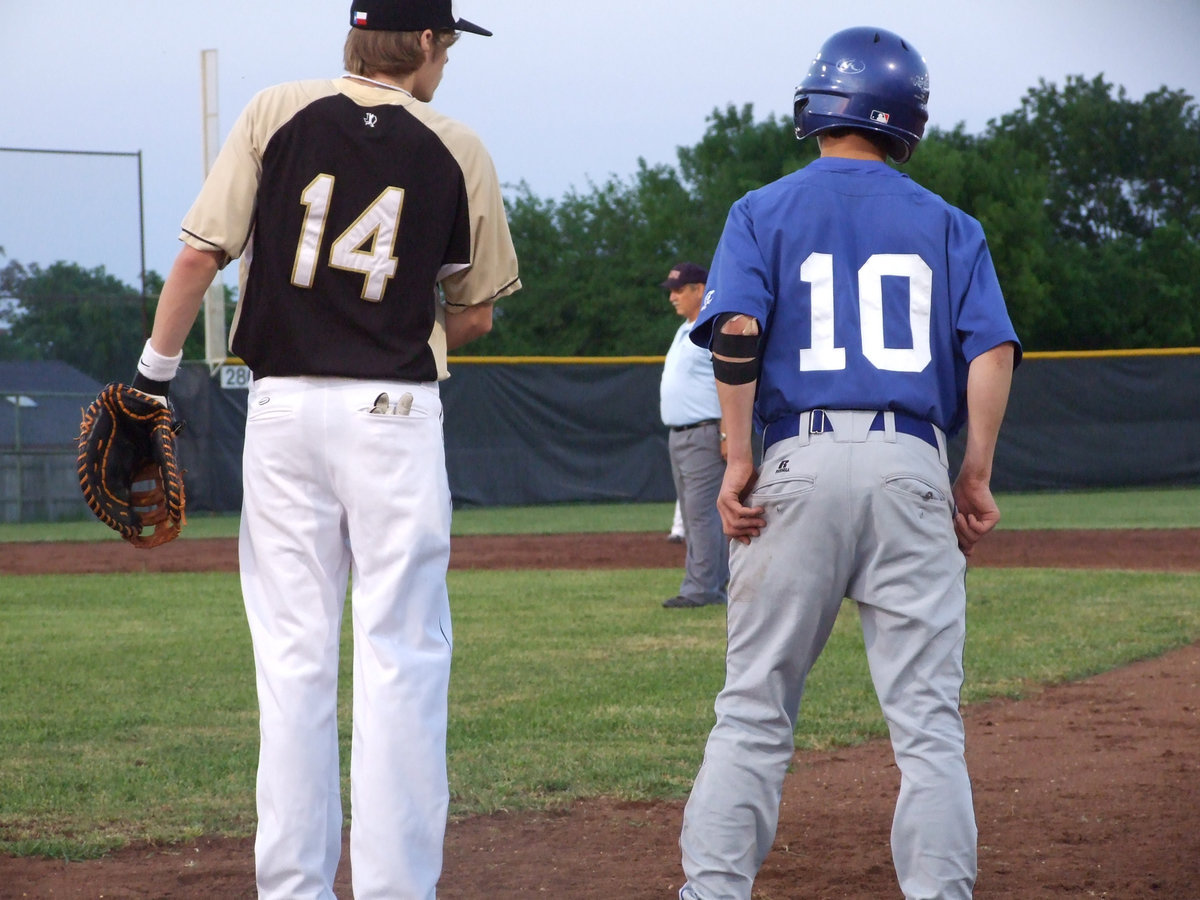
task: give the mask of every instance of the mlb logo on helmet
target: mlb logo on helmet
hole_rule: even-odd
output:
[[[848,127],[877,132],[888,138],[889,154],[897,163],[905,163],[923,136],[928,117],[927,108],[929,77],[925,61],[912,45],[897,34],[879,28],[857,27],[843,30],[830,37],[820,48],[807,75],[794,92],[793,117],[798,139]]]

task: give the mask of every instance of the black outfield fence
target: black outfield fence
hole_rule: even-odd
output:
[[[658,415],[659,357],[593,360],[460,359],[451,363],[452,378],[442,384],[448,467],[452,492],[457,505],[519,505],[564,502],[671,501],[674,497],[664,430]],[[1091,354],[1028,354],[1017,372],[996,458],[993,487],[1000,492],[1200,484],[1200,349],[1176,351]],[[181,439],[189,477],[189,498],[197,509],[235,510],[240,502],[240,449],[246,392],[221,389],[202,367],[190,367],[173,394],[189,424]],[[950,445],[952,464],[961,459],[962,433]]]
[[[610,359],[526,359],[466,358],[451,361],[452,378],[442,384],[448,471],[456,505],[492,506],[572,502],[671,501],[674,497],[664,429],[657,414],[661,357]],[[1028,354],[1017,371],[996,458],[992,488],[1004,492],[1200,484],[1200,349],[1083,354]],[[237,511],[241,501],[241,453],[247,391],[223,386],[203,364],[186,364],[172,387],[172,397],[186,426],[180,437],[190,510]],[[0,404],[0,508],[4,522],[87,514],[81,500],[67,496],[74,483],[74,451],[61,437],[32,443],[35,422],[66,401],[27,389]],[[961,457],[963,433],[949,447],[953,467]],[[68,397],[72,415],[90,398]],[[77,434],[77,420],[61,426],[56,434]]]

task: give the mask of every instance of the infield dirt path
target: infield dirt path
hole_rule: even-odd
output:
[[[996,531],[978,545],[970,563],[977,566],[1095,568],[1170,571],[1200,571],[1200,529],[1148,529],[1129,531],[1074,530],[1020,531]],[[451,569],[622,568],[682,568],[685,548],[666,541],[663,533],[630,533],[602,534],[514,535],[461,536],[452,538]],[[120,541],[0,544],[0,574],[87,573],[153,571],[237,571],[237,548],[235,539],[184,539],[149,550],[138,550]]]
[[[980,703],[964,710],[980,837],[978,897],[1023,899],[1075,897],[1200,899],[1200,644],[1083,681],[1047,688],[1026,700]],[[683,803],[631,804],[597,798],[554,813],[493,815],[450,823],[441,898],[672,898],[681,882],[677,843]],[[776,845],[759,876],[755,897],[764,900],[898,897],[887,841],[898,778],[887,742],[877,741],[843,751],[798,754],[785,788]],[[171,847],[132,847],[99,861],[0,858],[0,898],[253,898],[254,892],[252,840],[203,839]],[[996,532],[982,543],[971,561],[974,566],[1041,566],[1200,571],[1200,530],[1122,532]],[[656,534],[454,538],[452,568],[681,567],[684,551]],[[182,540],[147,554],[119,545],[0,545],[0,573],[237,569],[233,541]],[[340,897],[351,897],[346,851],[337,886]]]

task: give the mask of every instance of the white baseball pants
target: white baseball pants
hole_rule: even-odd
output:
[[[355,900],[433,898],[440,873],[448,799],[445,735],[452,638],[446,582],[451,504],[445,466],[440,401],[436,384],[390,383],[306,377],[257,379],[250,393],[244,452],[244,498],[239,549],[243,591],[256,662],[261,739],[257,787],[256,873],[260,898],[332,900],[342,834],[337,708],[340,628],[348,580],[352,581],[353,667],[353,725],[351,763],[351,859]],[[370,412],[377,397],[386,391],[391,402],[382,414]]]

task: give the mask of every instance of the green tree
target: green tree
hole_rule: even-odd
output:
[[[149,311],[140,293],[98,267],[90,270],[62,260],[44,268],[34,263],[28,267],[12,260],[0,272],[0,293],[17,301],[20,311],[13,314],[8,339],[0,348],[8,359],[58,359],[69,363],[92,377],[102,381],[127,378],[137,363]]]
[[[491,337],[463,349],[474,354],[553,355],[641,355],[662,353],[676,326],[659,285],[671,263],[690,255],[706,260],[713,250],[686,245],[681,224],[694,215],[693,203],[672,171],[663,166],[651,167],[641,160],[637,174],[627,181],[613,177],[601,184],[592,184],[587,192],[570,191],[558,201],[537,198],[523,183],[508,204],[511,229],[521,266],[523,289],[500,303]]]
[[[1069,76],[1062,88],[1043,80],[1023,98],[1020,108],[991,124],[990,135],[1009,137],[1032,151],[1049,178],[1046,198],[1059,236],[1091,246],[1122,237],[1145,239],[1157,227],[1177,223],[1193,238],[1200,237],[1200,121],[1191,95],[1164,87],[1136,102],[1099,76],[1089,81],[1080,76]]]
[[[1012,316],[1027,349],[1082,349],[1166,346],[1194,343],[1200,330],[1200,282],[1193,277],[1200,238],[1200,123],[1190,95],[1162,88],[1135,102],[1101,78],[1073,76],[1061,87],[1043,82],[1028,92],[1019,109],[992,122],[981,135],[931,129],[903,172],[982,221]],[[656,287],[665,266],[679,259],[710,260],[730,205],[743,194],[799,168],[816,156],[816,141],[796,142],[791,123],[771,117],[756,123],[749,105],[714,110],[697,145],[679,148],[677,167],[645,165],[629,180],[614,178],[556,201],[537,198],[523,185],[509,206],[525,289],[501,305],[492,337],[472,347],[474,352],[608,355],[661,352],[676,324]]]
[[[764,121],[755,122],[751,103],[738,108],[729,104],[724,110],[714,109],[707,119],[708,126],[700,141],[694,147],[677,149],[680,176],[695,205],[696,214],[691,224],[697,240],[706,240],[714,250],[731,205],[745,194],[795,171],[817,156],[816,142],[796,140],[794,124],[769,115]]]
[[[106,272],[103,267],[88,269],[62,260],[44,268],[10,260],[0,271],[0,322],[6,322],[9,330],[0,332],[0,360],[58,359],[101,381],[130,379],[155,312],[163,284],[163,276],[152,270],[145,272],[146,295]],[[203,324],[199,318],[187,337],[184,347],[184,359],[205,358]],[[226,286],[226,325],[227,331],[234,311],[233,292]]]
[[[1136,102],[1099,76],[1089,81],[1074,75],[1061,87],[1043,82],[1028,92],[1019,109],[992,123],[981,142],[994,170],[1002,166],[1007,155],[1014,153],[1012,169],[1020,175],[1017,189],[1036,185],[1044,194],[1040,214],[1021,204],[1043,249],[1026,239],[1018,272],[1030,276],[1005,285],[1010,297],[1015,291],[1014,320],[1028,349],[1108,349],[1191,345],[1200,331],[1200,285],[1194,277],[1200,234],[1200,118],[1190,95],[1163,87]],[[991,206],[998,207],[1009,201],[1005,194],[995,194]]]
[[[498,305],[495,328],[488,339],[465,347],[463,353],[541,355],[658,355],[663,353],[679,323],[659,286],[671,264],[686,259],[709,265],[730,205],[743,194],[800,167],[813,151],[797,143],[791,127],[772,118],[755,123],[751,106],[712,111],[705,136],[695,147],[678,149],[679,168],[639,161],[637,172],[629,179],[612,178],[583,192],[571,191],[557,201],[537,197],[522,183],[507,205],[525,288]]]

